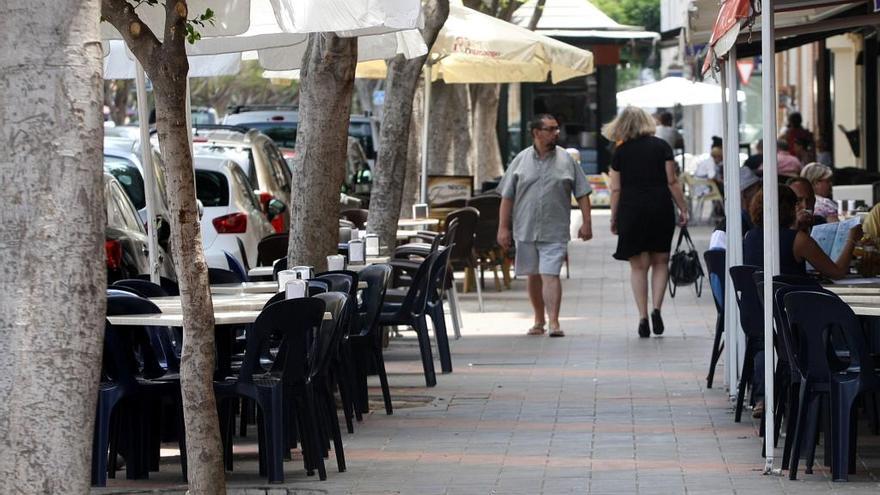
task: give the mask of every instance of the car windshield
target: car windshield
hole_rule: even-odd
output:
[[[367,157],[373,160],[376,156],[376,152],[373,143],[371,126],[369,122],[350,122],[349,127],[349,135],[357,139],[360,143]]]
[[[104,155],[104,169],[116,178],[119,183],[123,188],[133,204],[138,210],[142,209],[146,206],[144,181],[140,171],[134,163],[127,159],[120,157]]]
[[[276,122],[254,122],[248,123],[237,124],[250,128],[258,130],[273,140],[277,146],[290,148],[294,148],[296,144],[297,127],[297,123],[293,122],[280,123]]]
[[[204,207],[216,207],[229,205],[229,186],[225,174],[218,172],[198,169],[195,171],[196,187],[196,196],[202,203]]]

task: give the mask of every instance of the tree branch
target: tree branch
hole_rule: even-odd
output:
[[[546,0],[537,0],[536,4],[529,22],[528,27],[529,30],[534,31],[536,28],[539,21],[542,16],[543,11]]]
[[[152,60],[155,52],[161,48],[161,44],[152,31],[140,18],[133,5],[124,0],[101,0],[101,13],[103,18],[117,29],[122,36],[126,44],[139,61]]]
[[[166,0],[165,7],[166,13],[165,17],[164,38],[163,43],[167,46],[166,50],[178,50],[183,46],[186,41],[186,25],[188,14],[188,6],[186,0]]]

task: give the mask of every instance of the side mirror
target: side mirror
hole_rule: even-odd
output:
[[[204,206],[201,200],[197,199],[197,206],[199,219],[200,221],[204,213]]]
[[[286,205],[278,199],[273,198],[267,202],[267,216],[270,221],[274,218],[283,213],[286,209]]]

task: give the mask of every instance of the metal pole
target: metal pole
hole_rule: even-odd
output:
[[[773,298],[772,284],[774,275],[779,274],[779,232],[777,174],[777,149],[776,145],[777,133],[776,114],[777,96],[775,74],[774,0],[764,0],[761,14],[762,76],[763,138],[763,212],[764,302],[764,338],[765,398],[765,436],[766,458],[764,474],[772,473],[774,458],[773,440],[774,422],[774,363],[772,302]]]
[[[726,295],[724,303],[724,327],[726,347],[726,374],[725,381],[728,386],[728,393],[731,398],[735,396],[736,387],[739,377],[738,340],[738,307],[734,298]],[[738,240],[731,233],[731,225],[741,220],[738,212],[732,206],[732,189],[728,186],[725,191],[725,211],[727,242],[725,257],[725,273],[724,277],[725,295],[734,294],[734,289],[729,273],[730,267],[735,266],[732,255]],[[727,67],[722,64],[720,83],[722,99],[723,125],[725,143],[729,132],[727,115],[728,107],[725,103],[728,94],[727,87]],[[727,165],[731,160],[729,147],[724,147],[724,184],[729,185],[733,169]]]
[[[148,104],[144,71],[139,61],[136,61],[136,90],[140,136],[142,171],[145,184],[145,197],[147,213],[148,252],[149,266],[149,272],[151,281],[158,284],[160,280],[159,270],[157,228],[158,224],[155,207],[156,203],[155,192],[155,177],[153,173],[153,168],[148,120],[149,120]]]
[[[727,226],[728,244],[727,259],[731,267],[742,265],[742,245],[741,241],[743,237],[741,217],[742,204],[740,192],[739,155],[739,129],[736,68],[736,47],[732,47],[728,54],[725,74],[727,91],[726,133],[725,138],[727,155],[724,162],[725,172],[729,173],[726,183],[726,196],[729,201],[729,213],[727,217]],[[731,325],[727,340],[731,343],[739,341],[739,336],[743,334],[740,330],[739,308],[731,296]],[[733,344],[733,368],[735,373],[739,364],[737,344]],[[725,294],[733,294],[732,284],[728,270],[727,277],[731,291]],[[733,396],[735,386],[730,389]]]
[[[421,166],[420,189],[420,202],[427,204],[427,182],[428,160],[428,134],[431,92],[432,66],[429,59],[425,66],[424,73],[424,81],[425,85],[424,94],[424,102],[422,135],[421,150]]]

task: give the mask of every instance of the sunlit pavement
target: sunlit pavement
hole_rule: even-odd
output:
[[[391,341],[386,357],[395,408],[393,416],[385,416],[377,380],[371,381],[375,408],[350,436],[343,433],[348,472],[338,473],[332,451],[327,461],[328,481],[305,476],[299,454],[285,464],[285,485],[270,485],[256,475],[255,430],[252,426],[250,443],[236,448],[235,472],[227,474],[231,491],[242,493],[465,494],[658,493],[876,493],[880,486],[880,441],[870,435],[860,438],[859,472],[847,484],[831,483],[818,448],[816,472],[791,482],[785,477],[761,475],[764,464],[756,424],[747,411],[742,424],[735,424],[724,381],[724,362],[719,363],[713,390],[704,388],[716,314],[707,282],[699,299],[692,287],[682,287],[674,299],[666,299],[663,310],[666,332],[661,338],[639,339],[636,332],[638,316],[629,288],[628,266],[611,258],[616,240],[608,231],[608,211],[594,213],[594,241],[570,244],[570,279],[563,276],[564,298],[561,319],[566,338],[530,337],[524,334],[532,322],[523,279],[513,281],[512,290],[494,291],[491,274],[486,273],[485,312],[479,313],[475,293],[461,294],[464,323],[462,340],[452,342],[454,373],[438,376],[438,386],[425,389],[414,333],[406,332]],[[177,459],[163,459],[163,472],[151,474],[149,481],[125,481],[123,470],[98,493],[181,488]],[[700,252],[707,246],[708,227],[691,228]],[[775,462],[779,468],[782,441]]]

